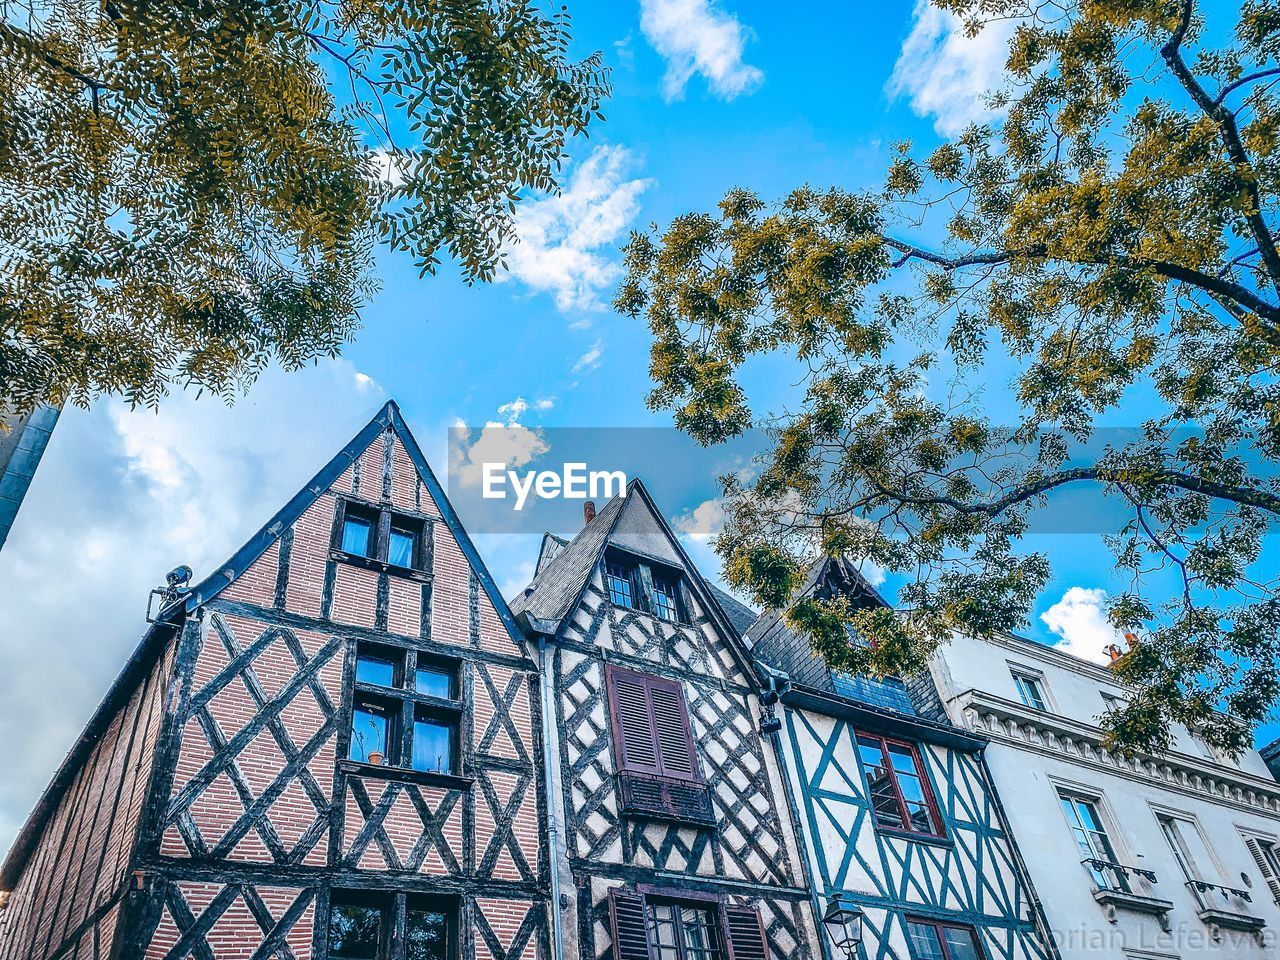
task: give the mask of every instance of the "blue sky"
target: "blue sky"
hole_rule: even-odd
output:
[[[601,49],[614,69],[615,94],[590,139],[574,142],[563,197],[533,199],[521,209],[523,243],[512,252],[512,274],[491,286],[466,287],[451,269],[421,281],[408,259],[384,253],[378,260],[383,290],[365,313],[363,330],[341,359],[293,376],[270,373],[231,409],[209,398],[173,397],[158,414],[107,403],[65,414],[0,561],[0,805],[0,849],[5,848],[39,791],[141,633],[147,593],[178,562],[190,563],[201,576],[231,553],[390,397],[395,397],[441,475],[449,425],[516,421],[529,427],[667,426],[667,418],[646,411],[648,333],[642,323],[614,315],[606,306],[619,269],[617,249],[630,228],[710,206],[730,187],[746,187],[772,198],[804,182],[858,189],[879,183],[893,142],[908,137],[923,146],[985,114],[978,95],[993,83],[1003,58],[1000,33],[965,40],[937,11],[908,3],[808,3],[780,17],[777,5],[745,0],[648,0],[638,3],[571,3],[579,53]],[[1043,535],[1033,545],[1050,553],[1056,576],[1037,604],[1029,634],[1093,656],[1109,638],[1098,604],[1111,583],[1109,555],[1096,536]],[[713,476],[654,483],[653,491],[713,577],[719,569],[703,541],[717,519]],[[523,587],[537,549],[536,537],[479,536],[479,546],[504,590]],[[758,413],[777,407],[795,390],[793,373],[776,361],[751,366],[747,384]],[[50,704],[41,680],[56,673],[71,695]]]

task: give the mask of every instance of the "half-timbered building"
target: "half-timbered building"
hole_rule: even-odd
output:
[[[533,582],[511,605],[527,635],[541,648],[553,773],[549,778],[550,838],[557,853],[564,956],[595,960],[797,960],[819,956],[811,900],[780,768],[759,729],[759,682],[729,616],[745,625],[753,615],[706,583],[679,543],[642,483],[632,480],[625,495],[613,499],[569,542],[546,539]]]
[[[780,610],[768,610],[747,629],[745,639],[758,661],[765,665],[780,696],[781,752],[800,811],[802,842],[812,875],[815,910],[837,897],[863,913],[862,955],[869,960],[1035,960],[1055,955],[1041,911],[983,760],[986,738],[951,725],[928,674],[909,681],[853,676],[834,672],[788,624]],[[844,597],[854,607],[886,603],[848,561],[831,559],[816,563],[794,597]]]
[[[280,958],[284,960],[513,960],[548,956],[549,858],[541,833],[541,739],[536,669],[522,636],[398,410],[391,402],[223,567],[189,590],[177,570],[163,608],[27,821],[1,870],[0,959],[60,958]]]

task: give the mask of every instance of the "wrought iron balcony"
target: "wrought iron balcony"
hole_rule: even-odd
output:
[[[1174,906],[1172,902],[1134,889],[1133,879],[1140,878],[1148,887],[1158,884],[1158,878],[1154,871],[1097,858],[1086,858],[1080,862],[1092,879],[1095,885],[1094,898],[1103,908],[1110,923],[1118,923],[1117,913],[1118,909],[1155,916],[1165,932],[1172,928],[1167,916]]]
[[[1197,901],[1199,918],[1205,923],[1217,927],[1256,932],[1266,927],[1266,920],[1252,914],[1249,907],[1252,902],[1252,894],[1248,889],[1230,887],[1201,880],[1189,880],[1186,885]]]

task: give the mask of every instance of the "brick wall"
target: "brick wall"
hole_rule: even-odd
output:
[[[0,929],[0,957],[4,960],[37,960],[52,956],[79,942],[92,942],[95,936],[110,945],[118,913],[115,907],[126,888],[142,810],[147,793],[166,691],[173,665],[173,644],[112,720],[45,827],[38,844],[13,892]]]

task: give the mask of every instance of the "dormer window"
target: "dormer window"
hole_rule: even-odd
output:
[[[677,569],[641,560],[624,554],[610,553],[605,562],[605,586],[610,602],[616,607],[644,612],[672,623],[687,623],[681,599],[680,573]]]

